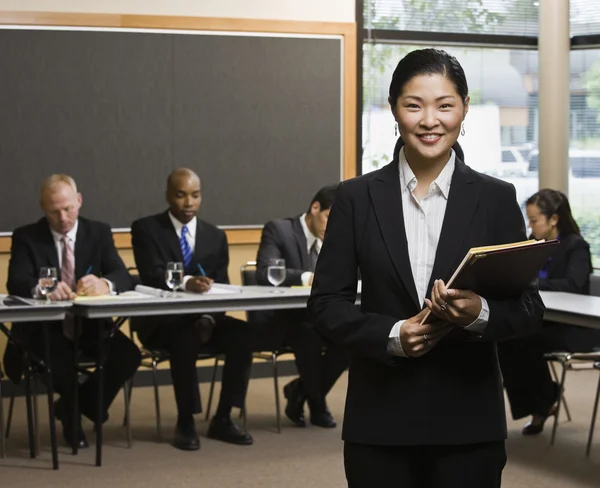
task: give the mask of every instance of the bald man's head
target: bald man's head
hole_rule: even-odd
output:
[[[77,221],[79,212],[82,202],[82,195],[78,193],[76,183],[70,176],[63,174],[55,174],[45,179],[42,184],[40,191],[40,205],[51,228],[56,232],[62,234],[68,233],[75,225]]]
[[[190,222],[196,215],[199,209],[201,201],[200,184],[200,179],[194,171],[186,168],[179,168],[172,171],[167,180],[166,200],[167,200],[171,214],[178,220],[184,224]]]

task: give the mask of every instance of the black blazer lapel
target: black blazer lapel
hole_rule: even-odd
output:
[[[391,259],[403,284],[413,300],[418,309],[421,309],[410,263],[406,233],[404,223],[398,164],[396,160],[384,167],[377,177],[369,182],[369,191],[378,223]]]
[[[301,263],[302,269],[306,270],[310,269],[307,247],[307,242],[305,234],[299,220],[300,216],[292,220],[292,228],[295,240],[297,245]]]
[[[441,279],[447,282],[455,270],[456,263],[464,257],[458,255],[463,249],[463,242],[471,221],[479,202],[481,186],[475,184],[480,178],[477,174],[457,158],[449,193],[448,200],[431,276],[426,295],[430,296],[434,279]]]
[[[168,210],[162,214],[159,215],[159,222],[162,234],[161,238],[162,238],[168,247],[173,257],[173,261],[183,262],[183,257],[178,237],[175,229],[168,214]],[[198,231],[197,233],[196,240],[198,237]]]
[[[60,280],[59,258],[53,235],[46,219],[45,218],[38,221],[39,229],[39,245],[45,258],[44,262],[47,262],[49,266],[57,268],[58,276]]]
[[[89,261],[91,248],[93,244],[89,242],[88,231],[85,221],[79,218],[74,251],[75,263],[75,277],[76,281],[85,275],[90,265]],[[92,270],[91,274],[99,274],[101,270]]]

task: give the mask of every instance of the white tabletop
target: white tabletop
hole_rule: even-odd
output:
[[[101,318],[117,316],[140,316],[191,313],[209,313],[233,311],[243,311],[285,309],[298,309],[305,308],[310,292],[310,288],[301,287],[297,288],[280,287],[276,289],[266,286],[239,286],[240,292],[223,294],[214,293],[208,294],[198,294],[178,292],[176,297],[167,297],[153,296],[146,298],[129,298],[121,296],[77,302],[73,302],[73,313],[90,318]]]
[[[600,297],[561,292],[545,291],[541,291],[540,294],[546,307],[544,318],[552,321],[593,328],[600,328]]]
[[[52,321],[64,319],[68,309],[71,307],[71,302],[54,302],[48,303],[43,300],[25,299],[25,303],[21,305],[5,305],[4,300],[8,295],[0,295],[0,322],[9,322],[13,323],[22,322]]]

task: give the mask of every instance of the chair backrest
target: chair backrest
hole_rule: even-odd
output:
[[[256,272],[257,274],[257,261],[248,261],[246,264],[242,265],[240,270],[241,272],[241,279],[242,285],[247,286],[257,285]]]
[[[600,297],[600,274],[592,274],[590,277],[590,295]]]

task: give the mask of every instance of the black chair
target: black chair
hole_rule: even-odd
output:
[[[278,378],[278,365],[277,361],[279,357],[285,354],[294,354],[290,347],[282,346],[270,351],[266,351],[256,352],[253,354],[254,358],[271,362],[273,373],[275,399],[276,417],[276,424],[277,432],[281,433],[281,411]],[[241,267],[241,277],[242,285],[247,286],[252,286],[257,285],[256,272],[257,261],[249,261]],[[247,312],[247,317],[249,322],[255,321],[257,322],[265,320],[263,312]]]
[[[593,438],[594,433],[597,414],[600,397],[600,362],[596,362],[594,365],[594,368],[599,371],[598,383],[594,402],[590,428],[588,436],[588,440],[586,448],[586,456],[589,456],[590,454]]]
[[[4,378],[4,374],[0,365],[0,459],[3,459],[5,457],[6,449],[5,443],[4,422],[4,405],[3,407],[4,402],[2,392],[2,381]]]
[[[171,359],[167,350],[158,348],[147,348],[143,346],[140,349],[142,356],[141,366],[145,367],[152,370],[154,394],[156,424],[157,436],[159,440],[163,440],[159,390],[157,371],[159,364]],[[199,353],[197,359],[200,360],[215,359],[205,419],[209,419],[214,392],[214,387],[216,382],[219,362],[222,358],[220,354],[204,353]],[[143,317],[133,319],[134,323],[130,320],[130,339],[135,342],[136,327],[143,327]],[[134,288],[141,283],[136,267],[130,267],[128,270],[132,278]],[[130,398],[133,390],[133,377],[130,382],[129,396]]]
[[[31,394],[26,387],[26,401],[31,401],[33,414],[32,422],[35,454],[39,455],[39,427],[37,396],[37,385],[44,373],[40,365],[26,359],[26,364],[25,379],[31,381]],[[130,400],[129,385],[127,381],[123,386],[124,399],[125,405],[125,416],[124,427],[126,427],[127,443],[129,449],[132,444],[132,434],[131,430],[129,400]],[[78,374],[84,377],[91,375],[96,367],[96,359],[81,356],[79,359],[77,369]],[[6,431],[5,436],[8,440],[10,433],[17,386],[13,384],[10,400],[6,426]],[[104,349],[106,354],[111,339],[117,330],[122,326],[126,319],[120,318],[115,321],[111,330],[105,340],[107,344]]]

